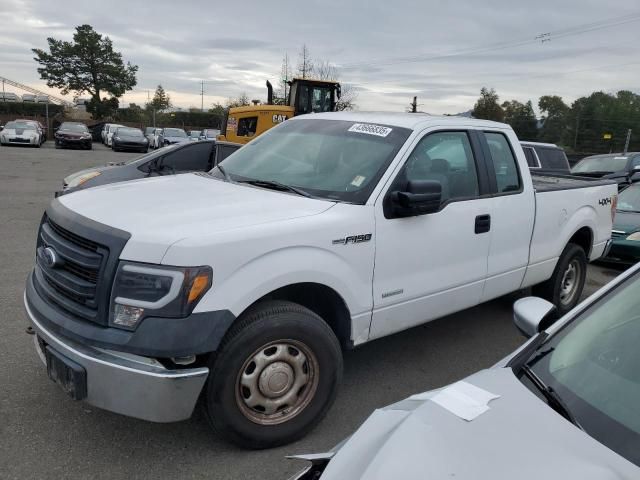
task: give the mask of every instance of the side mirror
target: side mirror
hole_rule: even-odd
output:
[[[514,304],[514,323],[518,329],[525,337],[530,338],[546,328],[550,325],[555,316],[556,308],[553,304],[543,299],[536,297],[527,297],[517,300]]]
[[[400,217],[405,217],[422,215],[436,212],[440,209],[442,193],[442,186],[440,182],[432,180],[416,180],[407,182],[406,191],[396,191],[391,193],[391,201],[393,202],[396,215]]]

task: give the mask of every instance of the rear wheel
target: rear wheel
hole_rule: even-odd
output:
[[[342,374],[342,356],[338,340],[329,326],[315,313],[297,304],[280,301],[270,301],[259,304],[243,315],[229,331],[210,367],[211,373],[205,389],[204,404],[209,419],[214,429],[227,439],[245,448],[267,448],[291,442],[303,436],[319,422],[333,403]]]
[[[562,316],[573,308],[579,302],[584,286],[586,277],[587,265],[587,259],[584,250],[579,246],[570,242],[565,248],[561,255],[550,279],[534,287],[533,292],[537,295],[542,297],[553,303],[556,307],[558,316]]]

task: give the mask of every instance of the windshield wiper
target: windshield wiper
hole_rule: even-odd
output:
[[[222,166],[221,164],[218,164],[217,167],[219,171],[223,174],[225,181],[232,183],[233,182],[230,176]]]
[[[523,364],[521,370],[531,381],[545,397],[549,405],[561,415],[580,429],[584,430],[575,417],[558,394],[552,387],[548,386],[533,372],[529,366]]]
[[[261,180],[245,180],[238,183],[244,183],[260,187],[269,188],[278,190],[283,191],[288,191],[309,198],[313,198],[313,196],[304,190],[275,181]]]

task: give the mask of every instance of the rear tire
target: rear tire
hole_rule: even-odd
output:
[[[584,250],[579,246],[570,242],[562,252],[550,279],[540,284],[533,287],[533,293],[551,302],[556,306],[558,318],[562,316],[574,308],[579,301],[582,294],[586,278],[587,264],[587,259]]]
[[[256,305],[240,317],[227,333],[217,353],[210,362],[210,375],[204,390],[203,403],[210,424],[224,438],[242,447],[254,449],[268,448],[289,443],[305,435],[323,418],[334,401],[342,374],[342,356],[338,340],[329,326],[315,313],[295,303],[282,301],[268,301]]]

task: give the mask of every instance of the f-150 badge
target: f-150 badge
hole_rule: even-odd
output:
[[[338,239],[333,240],[331,244],[338,245],[344,245],[361,243],[370,241],[372,237],[371,233],[367,234],[353,235]]]

